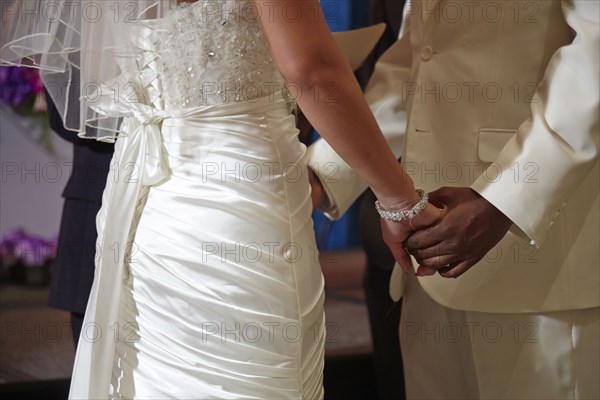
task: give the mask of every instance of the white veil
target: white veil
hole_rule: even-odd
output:
[[[131,45],[135,30],[131,28],[140,21],[161,18],[178,3],[187,3],[193,0],[0,0],[0,66],[23,66],[39,68],[41,78],[63,120],[65,127],[84,137],[113,142],[117,135],[121,117],[128,116],[125,111],[121,115],[113,108],[110,113],[103,112],[100,103],[141,102],[142,84],[137,85],[136,64],[140,49]],[[348,59],[353,68],[357,68],[368,55],[381,36],[384,26],[380,24],[369,28],[334,34],[338,44]],[[207,4],[207,12],[221,12],[218,1],[204,0]]]
[[[135,62],[135,54],[128,54],[127,40],[122,37],[125,28],[141,20],[161,18],[176,4],[177,0],[0,0],[0,14],[2,26],[0,33],[0,65],[25,66],[39,68],[42,80],[63,119],[66,128],[78,132],[79,136],[111,141],[116,137],[120,118],[114,115],[108,116],[93,108],[98,95],[107,95],[107,87],[114,96],[123,96],[119,91],[127,90],[120,78],[126,68],[126,62]],[[104,84],[103,91],[98,89]]]

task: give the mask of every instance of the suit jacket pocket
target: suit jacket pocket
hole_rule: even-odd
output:
[[[516,134],[516,130],[510,129],[480,128],[478,136],[478,156],[481,161],[487,163],[494,162],[504,147],[512,137]]]

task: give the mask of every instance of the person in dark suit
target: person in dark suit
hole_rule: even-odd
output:
[[[62,194],[65,199],[58,240],[57,254],[52,269],[49,305],[54,308],[69,311],[71,315],[71,325],[74,342],[76,346],[81,332],[83,319],[94,275],[96,247],[96,215],[100,209],[102,195],[110,167],[114,144],[79,138],[76,133],[65,128],[61,117],[50,96],[46,93],[51,128],[64,139],[73,144],[73,161],[68,182]]]
[[[389,286],[390,278],[395,262],[394,257],[383,241],[379,216],[373,206],[375,195],[368,188],[359,201],[359,227],[363,246],[367,256],[367,266],[363,279],[366,304],[368,309],[373,347],[373,359],[378,398],[382,400],[392,399],[399,400],[405,398],[405,389],[403,379],[403,367],[398,326],[400,322],[400,304],[393,301],[389,295]],[[372,0],[371,23],[386,22],[386,31],[368,61],[358,73],[365,83],[372,74],[377,59],[397,40],[401,25],[404,0]]]
[[[373,366],[376,379],[377,398],[381,400],[393,399],[397,400],[406,399],[403,368],[398,327],[400,322],[401,304],[393,301],[389,294],[390,277],[395,263],[394,257],[383,241],[379,215],[373,206],[376,197],[368,188],[359,200],[358,228],[367,258],[367,265],[363,279],[363,287],[365,294],[365,301],[368,309],[373,348]],[[360,85],[365,87],[373,71],[377,60],[397,39],[400,31],[405,0],[371,0],[370,23],[374,25],[381,22],[386,23],[386,28],[381,39],[369,57],[355,73]],[[320,201],[325,195],[316,175],[309,170],[313,203],[316,209]],[[309,132],[313,129],[300,111],[298,124],[301,139],[310,139]],[[311,140],[304,140],[305,144],[310,145]]]

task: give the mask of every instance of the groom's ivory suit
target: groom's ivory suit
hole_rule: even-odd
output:
[[[583,361],[593,373],[598,374],[598,320],[600,301],[598,169],[599,129],[599,1],[492,1],[432,1],[413,1],[405,10],[405,24],[399,40],[381,57],[365,94],[382,129],[416,186],[431,191],[442,186],[470,186],[513,221],[512,229],[485,258],[458,279],[406,277],[405,306],[421,307],[421,311],[401,329],[404,358],[427,341],[423,336],[412,345],[410,334],[427,325],[426,303],[443,311],[430,313],[430,318],[460,310],[458,320],[473,328],[472,321],[494,321],[513,315],[510,331],[512,347],[524,344],[515,334],[527,325],[547,352],[558,351],[543,335],[549,328],[537,315],[556,315],[558,320],[572,320],[571,310],[587,310],[583,324],[591,330],[595,347],[582,349],[596,355]],[[309,148],[312,166],[321,179],[330,202],[327,212],[333,219],[342,214],[367,186],[322,139]],[[528,374],[519,368],[520,361],[495,360],[496,367],[486,366],[488,350],[478,350],[473,342],[472,368],[472,389],[457,389],[456,396],[527,396],[519,389],[514,377],[504,379],[498,368],[510,369],[515,375]],[[547,378],[570,381],[547,385],[550,395],[579,397],[577,372]],[[416,353],[414,359],[404,359],[409,397],[436,396],[433,392],[412,391],[410,375]],[[600,396],[596,374],[595,387],[581,395]],[[414,316],[409,310],[403,310],[403,323]],[[513,358],[535,356],[522,351]],[[464,358],[466,347],[452,357]],[[581,350],[578,343],[564,353]],[[577,340],[566,331],[568,342]],[[428,380],[439,383],[431,373]],[[446,337],[448,347],[455,342]],[[502,351],[498,340],[494,349]],[[456,323],[454,316],[445,323]]]

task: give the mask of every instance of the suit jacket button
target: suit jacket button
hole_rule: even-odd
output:
[[[433,51],[432,47],[427,45],[428,46],[424,46],[421,51],[421,57],[423,61],[427,61],[431,59],[433,55]]]

